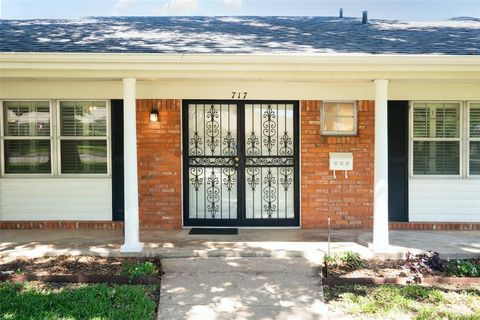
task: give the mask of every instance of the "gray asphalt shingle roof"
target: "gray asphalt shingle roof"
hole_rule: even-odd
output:
[[[362,25],[360,20],[355,18],[311,17],[96,17],[83,19],[63,20],[0,20],[0,52],[122,52],[145,53],[203,53],[248,54],[285,53],[283,54],[348,53],[402,54],[444,54],[457,55],[480,54],[480,19],[470,18],[461,18],[440,22],[406,22],[387,20],[370,20],[368,24]]]

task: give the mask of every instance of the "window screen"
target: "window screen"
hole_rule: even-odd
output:
[[[469,175],[480,175],[480,103],[471,103],[469,110],[469,124],[468,128],[469,132]]]

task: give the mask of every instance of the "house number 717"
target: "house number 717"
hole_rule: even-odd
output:
[[[232,99],[246,99],[248,93],[247,92],[243,92],[237,91],[239,92],[234,91],[233,93],[232,91]]]

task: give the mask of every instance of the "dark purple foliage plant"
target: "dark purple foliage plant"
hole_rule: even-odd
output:
[[[408,282],[418,283],[422,283],[422,278],[424,273],[428,273],[434,271],[439,271],[443,269],[443,264],[437,252],[428,251],[427,253],[421,254],[413,254],[407,251],[405,258],[405,262],[402,268],[410,274],[410,278]]]

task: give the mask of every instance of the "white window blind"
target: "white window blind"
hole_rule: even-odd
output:
[[[51,137],[50,122],[51,116],[50,105],[48,101],[3,101],[3,128],[4,172],[10,174],[46,174],[51,173]]]
[[[105,101],[60,101],[60,144],[61,172],[65,174],[106,174],[108,170],[107,133],[107,107]]]
[[[413,175],[460,175],[460,103],[413,103]]]
[[[84,101],[62,101],[60,109],[61,129],[61,136],[67,136],[86,137],[95,136],[106,137],[106,126],[107,122],[106,111],[107,113],[105,101],[94,101],[90,102]]]
[[[469,118],[468,135],[469,139],[468,143],[469,151],[469,175],[480,175],[480,103],[471,103],[469,106]]]

